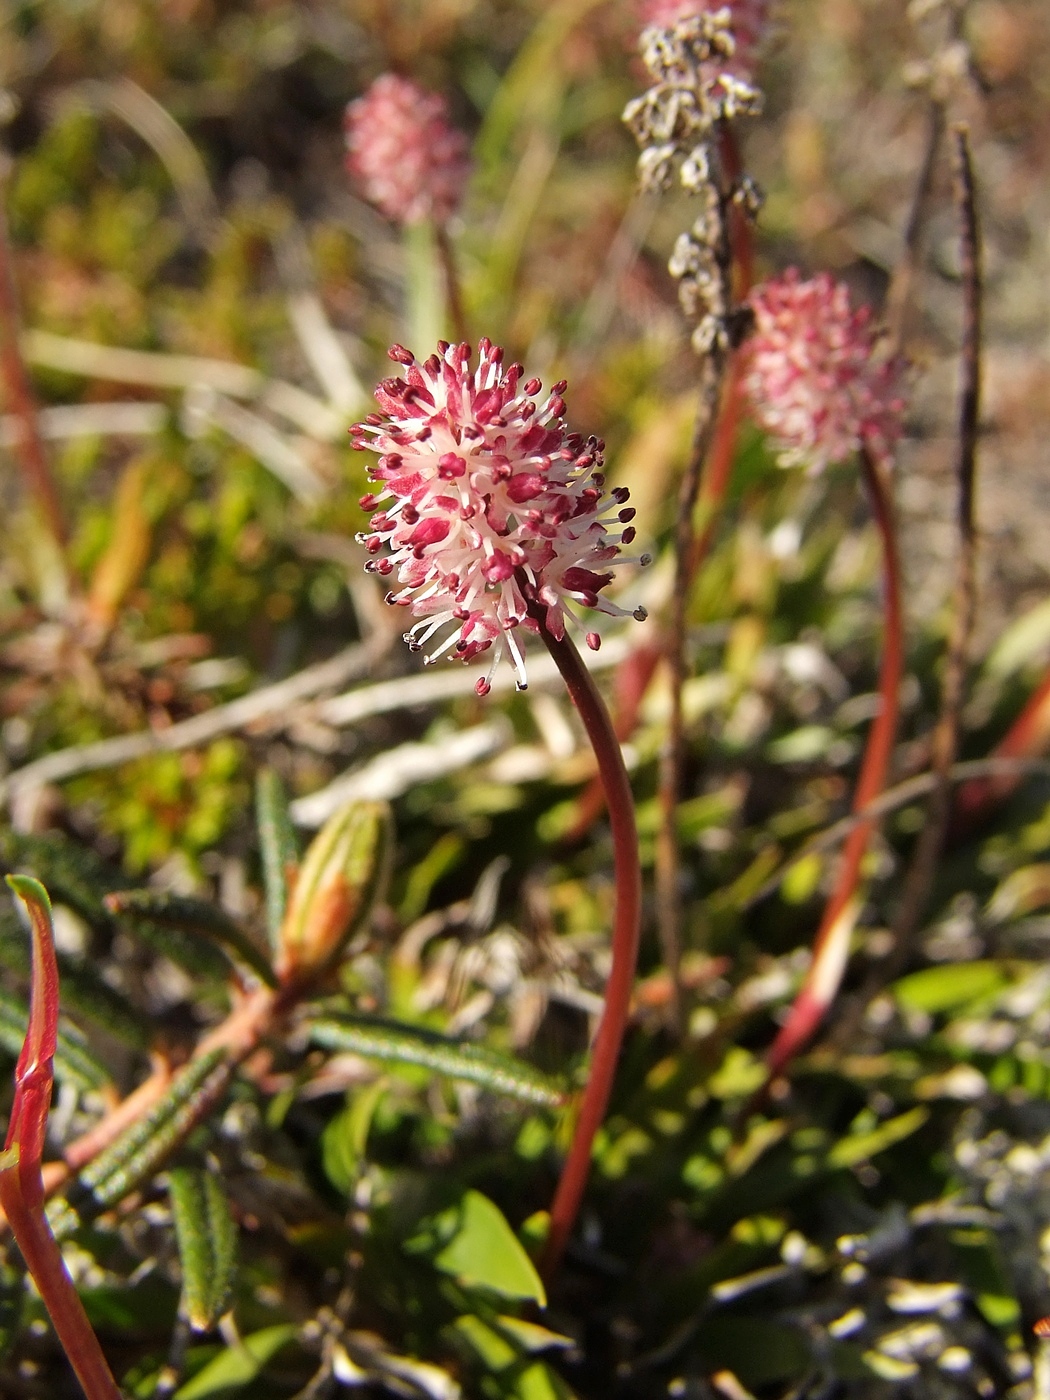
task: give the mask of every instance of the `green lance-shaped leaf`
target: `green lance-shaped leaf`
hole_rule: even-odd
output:
[[[346,944],[367,922],[387,879],[393,840],[391,813],[387,804],[376,802],[353,803],[334,814],[316,836],[303,859],[281,928],[277,970],[283,983],[299,977],[313,978],[336,960]]]
[[[214,1107],[227,1088],[234,1068],[223,1049],[219,1048],[190,1062],[176,1077],[164,1095],[154,1107],[79,1173],[67,1196],[69,1204],[81,1217],[89,1217],[110,1207],[157,1172],[169,1156]],[[55,1221],[55,1234],[67,1233],[64,1221]]]
[[[108,911],[132,921],[144,920],[165,929],[175,929],[213,945],[217,944],[230,951],[255,973],[266,985],[276,986],[276,978],[267,958],[246,933],[221,907],[206,901],[149,889],[133,889],[109,893],[104,902]]]
[[[299,867],[299,848],[291,821],[287,794],[279,776],[271,769],[265,768],[259,771],[256,782],[256,818],[263,877],[268,932],[272,951],[277,952],[280,946],[280,933],[288,900],[289,875]]]
[[[111,1075],[104,1065],[92,1054],[81,1032],[63,1020],[59,1026],[54,1057],[54,1073],[59,1082],[68,1082],[80,1090],[99,1089],[110,1082]],[[0,989],[0,1047],[17,1058],[21,1051],[30,1014],[28,1004],[20,998]]]
[[[105,983],[90,962],[57,952],[57,958],[64,1010],[78,1023],[89,1022],[133,1049],[147,1049],[150,1041],[149,1028],[131,1007],[123,996]],[[28,980],[31,962],[24,931],[16,917],[0,909],[0,965]]]
[[[183,1276],[180,1311],[196,1331],[209,1331],[215,1326],[228,1308],[236,1266],[236,1228],[219,1178],[212,1172],[194,1167],[179,1167],[169,1172],[168,1186]]]
[[[340,1016],[329,1015],[310,1023],[310,1035],[313,1043],[330,1050],[355,1053],[366,1058],[421,1066],[449,1078],[472,1082],[493,1092],[537,1105],[557,1106],[565,1101],[565,1088],[527,1063],[476,1044],[459,1042],[429,1029],[382,1018],[348,1013]]]

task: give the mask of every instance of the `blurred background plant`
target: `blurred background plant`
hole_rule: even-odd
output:
[[[446,293],[453,258],[466,321],[547,383],[569,379],[573,425],[606,439],[609,484],[629,487],[653,570],[617,585],[617,603],[668,607],[678,484],[690,454],[699,372],[666,262],[695,213],[686,194],[636,195],[634,148],[619,113],[648,83],[635,53],[646,6],[592,0],[32,1],[0,15],[8,261],[19,314],[4,313],[4,547],[0,554],[1,864],[43,880],[53,900],[64,999],[45,1170],[55,1231],[118,1381],[129,1395],[544,1397],[1034,1397],[1050,1391],[1032,1324],[1049,1310],[1047,1183],[1050,1176],[1050,831],[1045,673],[1050,657],[1042,461],[1050,359],[1047,143],[1050,18],[1040,0],[948,0],[900,5],[781,0],[754,70],[765,112],[740,133],[748,170],[763,188],[756,279],[794,267],[842,280],[909,361],[907,419],[894,470],[907,645],[898,740],[868,855],[844,988],[821,1035],[761,1101],[765,1057],[800,986],[844,838],[880,669],[879,544],[850,471],[784,472],[755,426],[741,422],[720,512],[688,600],[682,789],[676,810],[681,951],[675,987],[648,902],[631,1030],[580,1222],[546,1306],[532,1263],[570,1130],[562,1096],[578,1083],[608,970],[612,848],[602,819],[579,820],[594,761],[549,663],[534,655],[526,695],[502,672],[481,702],[474,669],[417,667],[362,562],[364,470],[345,429],[366,412],[389,344],[452,325]],[[282,872],[333,815],[364,799],[391,802],[397,836],[388,889],[324,985],[232,1069],[191,1057],[264,985]],[[976,529],[979,608],[964,667],[956,746],[966,784],[903,958],[894,950],[902,884],[935,787],[946,647],[957,621],[959,375],[966,268],[949,141],[957,122],[968,122],[983,238],[984,315]],[[345,173],[344,109],[391,70],[442,96],[473,154],[463,205],[428,236],[389,224]],[[77,1393],[8,1236],[0,1279],[0,1392],[11,1397]],[[657,667],[626,744],[647,873],[661,828],[659,763],[672,695]],[[12,908],[0,920],[0,1048],[12,1071],[25,1030],[28,942]],[[626,710],[643,628],[610,626],[594,665]],[[271,791],[257,825],[252,792],[265,767],[289,790],[288,819]]]

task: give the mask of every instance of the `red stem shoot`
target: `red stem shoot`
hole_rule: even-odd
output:
[[[570,638],[554,639],[540,619],[546,614],[540,609],[535,615],[540,624],[541,635],[562,676],[593,746],[605,792],[613,838],[616,897],[612,945],[612,964],[605,992],[605,1006],[592,1051],[590,1074],[582,1094],[575,1131],[551,1207],[550,1226],[540,1271],[548,1280],[556,1273],[581,1205],[589,1173],[593,1142],[608,1107],[629,1012],[640,937],[641,876],[633,794],[619,745],[606,706]]]
[[[880,465],[866,448],[861,453],[861,466],[883,551],[884,637],[879,686],[880,708],[870,729],[853,801],[853,812],[860,812],[880,795],[883,790],[896,733],[904,655],[900,567],[894,514],[889,488]],[[853,925],[846,911],[856,895],[862,862],[877,823],[871,818],[854,826],[845,843],[834,888],[826,906],[814,945],[812,962],[805,984],[766,1057],[770,1078],[777,1076],[815,1032],[836,993],[845,963],[844,950],[834,945],[849,937]],[[838,974],[828,974],[828,964],[838,956],[842,957]]]

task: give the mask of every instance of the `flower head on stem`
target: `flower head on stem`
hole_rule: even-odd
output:
[[[389,220],[403,225],[429,219],[437,226],[445,225],[461,203],[470,171],[467,137],[450,123],[446,101],[439,95],[427,92],[410,80],[388,72],[377,78],[365,94],[348,105],[344,120],[348,169],[366,196]]]
[[[806,282],[792,269],[754,289],[749,300],[754,316],[754,330],[745,345],[745,389],[760,427],[772,437],[782,466],[804,465],[814,474],[854,456],[865,445],[883,462],[887,461],[901,433],[900,361],[879,357],[868,308],[852,308],[848,288],[824,273]]]
[[[405,638],[415,651],[433,643],[427,663],[449,652],[466,662],[493,648],[492,668],[476,689],[484,695],[505,647],[510,653],[520,689],[528,683],[518,628],[539,631],[532,609],[542,607],[545,627],[555,640],[564,637],[567,624],[578,624],[574,609],[585,606],[619,618],[628,612],[603,595],[618,564],[647,561],[646,555],[628,560],[620,551],[636,537],[626,488],[604,494],[602,441],[570,432],[564,420],[564,382],[555,384],[545,399],[539,379],[524,380],[521,365],[505,365],[503,351],[483,338],[473,370],[469,345],[440,343],[438,352],[422,363],[398,345],[389,352],[405,374],[382,382],[375,393],[381,411],[352,428],[354,446],[381,454],[370,474],[380,489],[361,498],[362,507],[373,512],[370,531],[359,537],[371,557],[366,568],[399,584],[386,601],[409,608],[418,619]],[[598,648],[598,633],[586,632],[587,646]]]

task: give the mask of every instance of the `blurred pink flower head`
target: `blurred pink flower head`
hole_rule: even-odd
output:
[[[729,11],[730,29],[736,46],[734,56],[727,66],[747,78],[753,77],[759,51],[768,23],[770,0],[638,0],[637,10],[640,27],[644,29],[650,27],[669,29],[681,21],[705,14],[714,14],[722,10]]]
[[[446,102],[442,96],[425,91],[409,80],[390,73],[378,77],[365,94],[348,105],[344,118],[348,170],[359,183],[364,194],[389,220],[406,225],[428,219],[442,225],[454,214],[463,197],[470,170],[467,137],[450,124]]]
[[[371,556],[366,568],[384,577],[396,575],[398,589],[387,594],[387,602],[407,607],[420,619],[404,638],[415,651],[438,639],[425,660],[430,664],[449,651],[466,662],[494,646],[495,654],[488,676],[477,683],[477,693],[486,694],[505,646],[509,650],[520,689],[527,685],[523,651],[515,632],[520,627],[539,632],[538,616],[555,639],[564,637],[566,621],[576,623],[573,606],[592,608],[617,618],[628,614],[602,595],[619,563],[649,561],[620,556],[636,535],[624,487],[603,496],[603,442],[567,431],[562,382],[542,401],[540,380],[521,381],[521,365],[503,366],[503,351],[482,338],[474,371],[469,346],[440,343],[438,351],[422,364],[399,345],[389,355],[404,367],[404,376],[382,381],[375,393],[381,411],[351,429],[355,447],[381,454],[369,477],[383,486],[361,500],[362,507],[373,512],[369,532],[358,537]],[[597,650],[599,635],[589,631],[586,644]]]
[[[775,441],[781,466],[806,465],[813,474],[850,458],[863,444],[885,459],[890,456],[902,431],[901,362],[878,357],[867,307],[852,309],[848,288],[825,273],[804,282],[794,268],[755,289],[748,300],[755,317],[754,331],[744,345],[746,390],[759,426]]]

